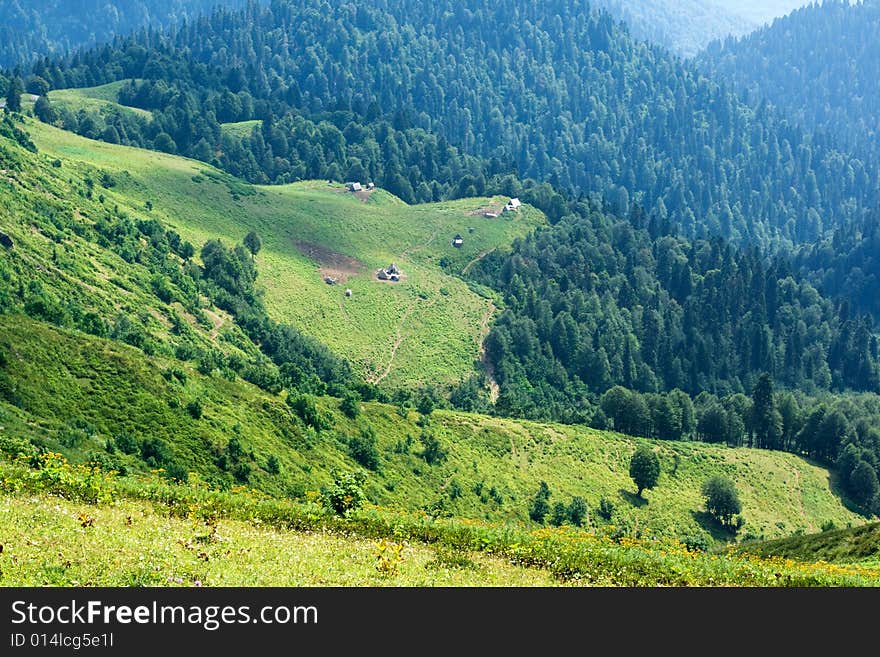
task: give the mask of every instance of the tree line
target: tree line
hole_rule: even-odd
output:
[[[767,105],[752,109],[725,87],[663,51],[636,41],[604,11],[585,11],[571,0],[534,4],[520,0],[417,3],[406,0],[337,5],[315,0],[284,0],[265,7],[254,4],[239,12],[220,10],[166,33],[145,32],[63,59],[41,59],[30,72],[53,88],[90,86],[118,80],[139,80],[125,87],[120,98],[154,113],[145,124],[112,116],[77,117],[78,129],[102,135],[110,122],[121,139],[215,161],[252,180],[280,182],[303,177],[355,177],[361,165],[377,182],[416,200],[440,196],[451,196],[463,177],[509,172],[605,198],[625,215],[635,203],[680,227],[682,234],[696,236],[721,235],[735,242],[774,246],[817,240],[835,226],[860,216],[877,201],[877,177],[872,166],[838,148],[829,136],[807,134]],[[222,123],[261,120],[261,131],[227,141]],[[444,143],[457,149],[459,168],[444,169],[451,154]],[[396,138],[387,140],[384,125],[390,125]]]

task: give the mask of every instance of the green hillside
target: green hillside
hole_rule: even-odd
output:
[[[100,112],[117,111],[132,113],[139,117],[151,119],[153,113],[139,108],[123,106],[117,102],[118,92],[125,82],[121,81],[93,87],[53,90],[48,95],[50,102],[60,108],[65,107],[75,112],[81,109],[96,110]],[[29,95],[22,99],[25,106],[31,101]]]
[[[674,441],[646,441],[582,427],[527,422],[438,410],[426,421],[414,412],[379,403],[365,403],[355,420],[340,412],[336,399],[319,399],[319,408],[329,420],[327,428],[318,432],[304,425],[278,396],[270,395],[243,381],[202,375],[194,368],[160,356],[147,357],[136,348],[46,326],[18,316],[0,317],[0,349],[5,363],[0,380],[0,419],[7,452],[16,453],[19,438],[29,439],[50,450],[66,453],[77,461],[92,460],[133,473],[144,469],[143,455],[166,451],[167,456],[150,461],[157,466],[178,466],[221,488],[244,483],[273,495],[305,499],[332,481],[332,471],[361,469],[352,457],[351,440],[375,435],[377,463],[364,484],[370,500],[378,504],[459,517],[527,524],[529,506],[541,480],[549,484],[552,502],[569,503],[573,496],[584,497],[590,510],[590,526],[618,525],[624,533],[675,538],[708,531],[721,541],[732,538],[702,514],[701,482],[720,473],[734,479],[742,498],[745,538],[776,538],[798,531],[813,532],[830,521],[839,526],[863,522],[859,516],[847,510],[831,490],[828,471],[789,454]],[[659,486],[638,500],[628,469],[630,456],[638,444],[648,444],[662,457]],[[424,436],[435,436],[446,456],[429,464],[424,457]],[[595,515],[602,497],[615,504],[610,522]],[[198,398],[202,411],[197,419],[188,412],[189,404]],[[174,367],[185,371],[185,382],[166,374]],[[269,466],[270,456],[280,465],[274,473]]]
[[[689,552],[679,541],[701,544],[778,538],[827,526],[859,526],[864,520],[841,503],[828,471],[791,454],[688,442],[642,440],[586,427],[522,421],[440,409],[418,414],[410,405],[367,401],[346,410],[338,397],[315,397],[315,418],[287,404],[289,393],[251,384],[229,366],[179,356],[196,348],[263,368],[265,358],[230,316],[220,311],[181,273],[194,265],[178,240],[167,254],[156,221],[198,246],[217,236],[232,245],[253,229],[263,237],[256,263],[270,313],[326,341],[374,382],[411,386],[454,382],[471,372],[495,302],[468,288],[457,275],[490,250],[503,247],[544,220],[533,208],[488,218],[507,199],[470,199],[411,208],[383,190],[352,195],[340,185],[314,181],[276,188],[251,186],[191,160],[96,142],[27,121],[38,152],[27,151],[27,138],[4,122],[0,151],[0,229],[13,244],[0,249],[0,298],[6,311],[0,315],[0,539],[16,557],[14,569],[3,563],[4,583],[164,584],[133,561],[138,550],[148,551],[163,577],[180,575],[170,567],[186,549],[185,578],[216,584],[243,584],[258,567],[266,584],[368,584],[386,580],[373,566],[377,539],[408,542],[407,560],[388,581],[400,584],[540,584],[553,580],[632,585],[669,584],[871,583],[878,577],[870,568],[828,572],[822,565],[790,565]],[[169,544],[161,531],[195,535],[215,512],[222,520],[218,532],[243,552],[225,568],[195,564],[188,548]],[[704,514],[701,484],[717,473],[732,478],[740,492],[744,527],[736,537]],[[541,481],[549,486],[551,506],[582,497],[588,509],[581,528],[539,529],[528,513]],[[335,517],[321,501],[341,472],[364,472],[365,509],[344,518]],[[647,445],[661,457],[659,485],[637,498],[628,468],[636,446]],[[425,565],[465,546],[477,569],[434,575]],[[51,533],[62,555],[115,552],[109,567],[92,556],[45,558],[38,551]],[[308,554],[307,563],[282,568],[276,551],[298,546]],[[394,261],[404,270],[397,284],[375,280],[375,269]],[[353,554],[351,570],[322,555],[336,549]],[[290,534],[290,529],[343,531],[349,538]],[[535,571],[509,567],[488,554],[501,555]],[[140,522],[169,513],[187,521]],[[325,274],[346,278],[334,286],[324,283]],[[449,243],[456,233],[465,239],[459,250]],[[45,494],[59,494],[67,500],[48,502]]]
[[[763,557],[779,557],[804,561],[822,561],[845,564],[858,564],[864,566],[877,566],[880,562],[880,524],[872,523],[850,528],[835,528],[829,525],[824,532],[794,536],[742,546],[738,551],[744,554],[753,554]]]
[[[82,171],[95,166],[119,179],[114,187],[103,192],[108,202],[123,205],[161,221],[197,246],[214,237],[231,244],[239,242],[249,230],[256,230],[264,242],[257,263],[270,315],[318,338],[350,362],[368,381],[394,386],[451,385],[470,375],[494,309],[491,299],[481,297],[456,276],[480,255],[507,244],[545,221],[543,215],[530,207],[489,220],[479,212],[487,207],[499,212],[507,198],[471,199],[430,205],[408,206],[382,190],[354,195],[339,184],[308,182],[279,187],[253,187],[192,160],[89,140],[31,121],[27,126],[42,155],[60,158]],[[394,262],[405,272],[399,285],[378,281],[374,272]],[[460,250],[450,244],[456,233],[465,237]],[[328,275],[339,280],[338,285],[328,285],[323,279]],[[352,289],[352,298],[345,298],[344,289]]]

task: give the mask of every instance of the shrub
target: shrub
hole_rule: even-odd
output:
[[[183,483],[188,482],[188,471],[178,463],[173,461],[165,464],[163,473],[166,478],[172,481]]]
[[[188,403],[187,410],[191,417],[197,420],[201,418],[203,413],[203,408],[201,400],[197,398]]]
[[[351,419],[357,418],[360,413],[360,404],[361,398],[357,393],[350,391],[342,398],[340,405],[340,411],[345,415]]]
[[[324,506],[338,515],[344,515],[350,511],[359,508],[366,499],[363,488],[366,478],[362,472],[338,472],[334,473],[334,480],[332,484],[322,490],[321,501]]]
[[[701,532],[682,537],[681,542],[689,552],[704,552],[708,551],[711,545],[711,538],[705,534]]]
[[[633,455],[631,460],[629,473],[637,487],[637,495],[641,498],[642,491],[646,489],[650,489],[656,486],[660,473],[660,462],[656,453],[646,446],[640,446]]]
[[[122,433],[115,436],[114,435],[113,442],[118,450],[126,454],[131,455],[137,453],[140,447],[138,441],[127,433]]]
[[[560,527],[568,521],[568,510],[566,506],[563,502],[559,501],[553,505],[550,520],[550,524],[556,527]]]
[[[308,395],[297,395],[295,396],[288,396],[287,403],[294,413],[303,421],[306,426],[310,426],[317,431],[321,431],[330,427],[331,423],[330,419],[320,413],[313,398]]]
[[[270,455],[267,460],[265,470],[271,474],[276,475],[280,473],[280,463],[278,459],[275,455]]]
[[[541,481],[537,492],[532,502],[529,512],[529,517],[535,522],[543,524],[546,516],[550,511],[549,499],[550,497],[550,491],[546,482]]]
[[[141,457],[148,465],[155,468],[159,468],[172,461],[172,456],[167,444],[161,439],[154,437],[143,439],[140,445]]]
[[[600,498],[600,499],[597,511],[600,517],[607,521],[612,519],[615,508],[614,502],[604,497]]]
[[[568,518],[572,525],[579,527],[582,526],[587,516],[588,508],[586,501],[582,497],[576,496],[572,498],[567,510]]]
[[[444,461],[447,457],[447,453],[439,439],[432,433],[425,431],[419,436],[423,446],[421,457],[430,465],[436,464]]]
[[[251,466],[247,463],[238,463],[233,467],[232,473],[235,479],[240,483],[244,484],[249,482],[251,471]]]
[[[370,426],[362,429],[359,436],[354,436],[349,439],[349,450],[352,458],[365,468],[375,471],[379,469],[380,462],[375,432]]]

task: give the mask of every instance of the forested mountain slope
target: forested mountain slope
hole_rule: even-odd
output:
[[[828,471],[791,455],[702,444],[651,443],[662,457],[664,486],[653,493],[650,507],[632,503],[627,467],[635,439],[581,427],[540,424],[433,408],[444,402],[413,394],[397,396],[396,407],[365,398],[386,398],[381,388],[362,384],[345,363],[292,327],[266,317],[257,269],[279,245],[268,241],[260,250],[210,239],[197,249],[169,225],[173,208],[188,209],[187,191],[199,190],[209,213],[220,196],[259,197],[261,191],[180,158],[98,144],[47,127],[4,119],[0,123],[0,229],[5,237],[0,252],[0,442],[6,483],[11,469],[37,463],[38,452],[62,452],[72,460],[131,475],[154,469],[164,477],[222,490],[242,485],[272,496],[309,501],[309,492],[332,485],[336,469],[364,471],[364,491],[372,502],[443,515],[527,524],[530,500],[542,479],[550,484],[554,501],[567,505],[577,496],[596,509],[603,497],[618,509],[608,513],[626,533],[650,526],[652,535],[672,537],[719,530],[698,515],[702,479],[722,471],[738,478],[750,536],[779,536],[798,528],[809,531],[827,522],[858,522],[828,487]],[[168,182],[184,171],[192,189],[181,181],[158,192],[146,170]],[[51,455],[37,477],[46,482],[64,469]],[[118,170],[112,151],[125,152],[130,170]],[[590,529],[600,532],[607,523],[594,514]],[[786,472],[774,482],[753,472]],[[808,498],[810,507],[802,512],[792,500]],[[202,182],[192,181],[194,167],[202,167]],[[33,128],[39,151],[22,129]],[[236,219],[235,200],[222,207]],[[217,225],[227,225],[229,217],[215,217]],[[313,205],[304,197],[290,204]],[[432,226],[413,221],[427,233]]]
[[[320,177],[346,179],[364,172],[405,200],[425,201],[463,194],[471,186],[480,194],[484,179],[505,172],[549,181],[559,188],[599,195],[624,215],[635,202],[688,235],[720,234],[736,242],[771,246],[817,240],[835,226],[860,217],[877,199],[878,176],[872,167],[838,149],[832,139],[811,137],[769,108],[750,109],[720,85],[660,50],[636,41],[606,13],[590,11],[570,0],[537,4],[508,0],[488,6],[474,1],[419,4],[408,0],[350,5],[288,0],[238,13],[217,12],[169,35],[140,35],[59,63],[42,61],[33,71],[54,87],[95,85],[116,80],[136,79],[118,91],[120,102],[152,111],[152,117],[41,112],[44,118],[86,135],[178,152],[213,162],[254,182],[277,182]],[[247,135],[221,129],[221,123],[263,120],[261,131]]]
[[[0,68],[11,68],[19,64],[27,64],[39,56],[63,54],[77,48],[110,41],[117,35],[124,35],[142,28],[156,28],[173,25],[187,19],[192,19],[217,5],[232,7],[243,6],[247,0],[4,0],[0,5]]]
[[[819,130],[833,135],[852,151],[876,158],[878,154],[877,138],[880,127],[880,43],[877,38],[880,27],[880,3],[873,1],[851,3],[846,0],[830,0],[802,8],[764,28],[738,39],[728,39],[711,44],[698,59],[699,66],[718,79],[728,80],[737,88],[746,91],[754,105],[767,100],[781,109],[796,123],[809,130]]]

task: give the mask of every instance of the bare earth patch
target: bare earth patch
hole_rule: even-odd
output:
[[[329,277],[336,279],[339,283],[344,283],[350,277],[356,275],[365,269],[365,265],[361,262],[354,258],[331,250],[321,245],[295,239],[294,245],[299,252],[306,257],[316,262],[319,266],[318,270],[322,278]]]
[[[498,206],[486,206],[470,212],[469,215],[474,216],[484,216],[488,213],[500,216],[504,206],[500,205]]]
[[[365,204],[375,190],[362,189],[361,191],[353,192],[344,187],[334,187],[332,191],[339,194],[350,194],[354,196],[360,200]]]

